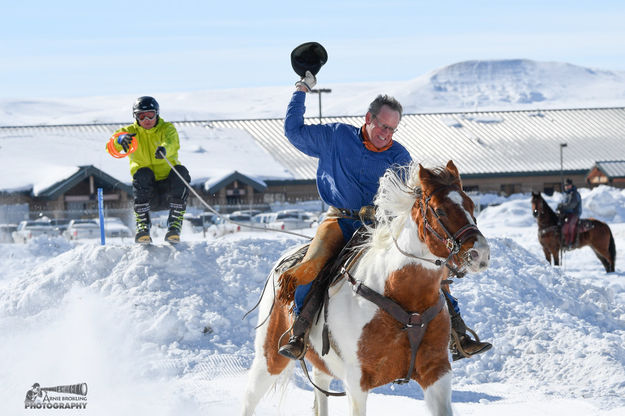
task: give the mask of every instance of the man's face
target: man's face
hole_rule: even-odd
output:
[[[139,125],[145,129],[148,130],[152,128],[156,125],[157,120],[157,116],[155,111],[143,111],[145,112],[140,112],[136,114],[136,116],[139,121]]]
[[[379,114],[375,116],[367,112],[365,128],[372,144],[379,149],[385,147],[391,140],[393,135],[396,130],[400,120],[400,116],[399,112],[392,109],[385,105],[380,110]]]

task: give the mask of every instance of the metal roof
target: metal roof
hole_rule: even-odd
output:
[[[464,176],[533,175],[544,173],[555,173],[560,171],[560,151],[563,156],[563,171],[588,171],[598,162],[625,156],[625,107],[611,108],[567,109],[408,114],[403,116],[394,139],[403,144],[411,154],[414,160],[429,166],[444,165],[451,158]],[[245,130],[278,162],[292,173],[294,179],[315,179],[317,160],[302,153],[289,143],[283,132],[283,118],[275,119],[196,121],[173,121],[179,130],[185,127],[200,127],[209,129],[230,128]],[[37,130],[57,135],[96,134],[105,136],[126,123],[106,123],[83,125],[1,127],[4,134],[23,134],[25,129],[30,134],[36,134]],[[341,122],[358,126],[364,124],[364,117],[322,117],[323,123]],[[319,123],[319,117],[306,118],[307,125]]]
[[[609,178],[625,178],[625,160],[614,160],[610,161],[598,161],[595,166],[600,170]]]
[[[599,160],[611,159],[616,155],[625,155],[625,108],[536,110],[411,114],[404,115],[394,138],[408,149],[414,160],[429,165],[441,165],[451,158],[464,175],[479,176],[549,173],[560,172],[560,144],[567,143],[563,150],[563,171],[587,171]],[[315,178],[317,160],[300,152],[291,145],[283,135],[283,119],[220,121],[211,123],[217,127],[242,128],[248,131],[253,137],[297,178],[306,179]],[[364,124],[364,117],[324,117],[323,123],[341,122],[358,126]],[[318,123],[318,118],[305,119],[308,124]]]

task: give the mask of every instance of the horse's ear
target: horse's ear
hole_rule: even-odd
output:
[[[450,160],[447,162],[446,169],[455,176],[459,177],[459,173],[458,170],[452,160]]]
[[[420,182],[424,182],[425,181],[433,176],[431,171],[428,169],[423,167],[422,164],[419,163],[419,174],[418,174]]]
[[[452,160],[449,160],[447,163],[446,168],[452,175],[458,179],[460,187],[462,188],[462,183],[459,172]]]
[[[540,195],[540,194],[541,193],[532,191],[532,196],[537,197],[541,196]]]

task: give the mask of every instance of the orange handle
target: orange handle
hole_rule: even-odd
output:
[[[119,132],[112,136],[107,144],[107,149],[112,156],[116,158],[123,158],[136,151],[138,145],[137,141],[136,136],[133,136],[130,146],[127,152],[123,153],[118,152],[115,146],[116,139],[123,134],[127,134],[127,132]]]

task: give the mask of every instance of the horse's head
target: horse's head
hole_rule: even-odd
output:
[[[538,217],[542,212],[544,208],[543,207],[544,201],[540,193],[541,192],[532,192],[532,197],[531,201],[532,213],[534,217]]]
[[[488,243],[477,227],[474,215],[474,203],[463,191],[460,176],[454,163],[450,160],[445,168],[427,169],[420,165],[418,174],[421,185],[420,193],[412,209],[412,217],[419,229],[420,239],[424,241],[433,254],[455,264],[460,269],[466,269],[471,272],[478,272],[487,268],[490,260],[490,251]]]

